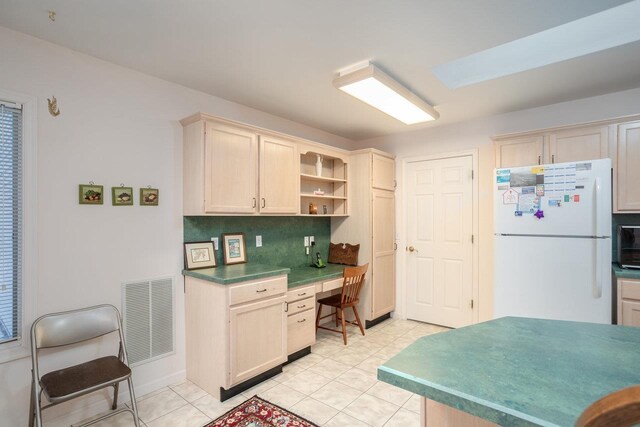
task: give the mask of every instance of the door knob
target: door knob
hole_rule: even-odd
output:
[[[412,246],[409,246],[408,248],[409,252],[417,252],[419,251]]]

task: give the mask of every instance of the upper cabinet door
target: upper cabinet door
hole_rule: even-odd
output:
[[[549,159],[551,163],[558,163],[600,159],[609,157],[609,126],[595,126],[554,132],[549,135],[551,159]]]
[[[537,136],[525,137],[508,140],[503,140],[496,142],[496,167],[501,168],[525,166],[543,164],[546,160],[543,155],[544,137],[541,135]]]
[[[255,213],[257,209],[257,160],[258,146],[257,135],[251,132],[227,126],[210,123],[206,124],[205,153],[205,198],[204,205],[206,213]]]
[[[628,212],[636,211],[640,213],[640,122],[634,122],[618,126],[617,157],[617,211]]]
[[[299,172],[299,161],[297,147],[295,143],[281,139],[260,135],[260,213],[289,214],[296,214],[299,209],[299,187],[300,183]]]
[[[374,153],[372,156],[372,184],[373,188],[393,191],[395,188],[395,160],[391,158]]]

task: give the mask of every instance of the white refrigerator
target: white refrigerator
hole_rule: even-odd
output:
[[[495,221],[494,256],[494,317],[517,316],[602,323],[608,324],[612,322],[611,251],[611,202],[611,159],[580,162],[497,169],[494,175],[494,217]]]

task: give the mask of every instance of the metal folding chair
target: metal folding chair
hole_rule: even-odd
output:
[[[119,310],[111,305],[100,305],[82,309],[44,315],[37,319],[33,324],[31,330],[32,379],[29,427],[42,427],[42,410],[104,388],[114,387],[114,394],[111,411],[82,425],[93,424],[120,413],[129,411],[133,414],[135,426],[140,426],[131,374],[131,370],[129,366]],[[119,348],[118,355],[106,356],[76,365],[53,371],[40,376],[38,361],[38,350],[47,348],[67,346],[96,338],[117,331],[119,336]],[[131,408],[124,406],[117,410],[118,390],[121,381],[127,381],[131,400]],[[49,403],[42,407],[43,393]]]

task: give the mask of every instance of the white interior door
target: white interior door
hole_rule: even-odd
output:
[[[472,293],[473,289],[473,264],[472,243],[473,217],[472,156],[462,156],[449,158],[414,162],[408,163],[406,174],[406,199],[407,253],[406,259],[407,285],[407,318],[452,327],[460,327],[473,323]]]

